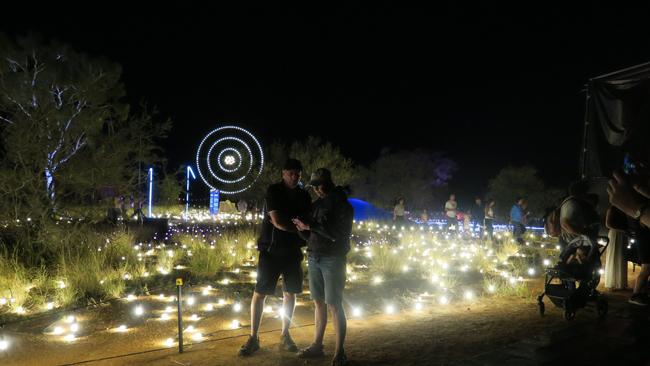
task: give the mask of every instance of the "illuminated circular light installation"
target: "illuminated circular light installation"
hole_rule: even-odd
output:
[[[223,126],[213,130],[205,136],[199,145],[196,157],[196,164],[199,175],[206,185],[212,189],[219,190],[221,194],[230,195],[238,194],[250,188],[260,175],[263,169],[264,159],[262,148],[258,140],[251,133],[244,129],[236,126]]]
[[[224,161],[226,165],[233,165],[235,163],[235,159],[234,156],[230,155],[229,155],[225,157]]]

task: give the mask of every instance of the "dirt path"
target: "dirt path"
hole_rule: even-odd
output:
[[[562,317],[560,311],[547,305],[547,317],[539,317],[535,303],[532,299],[503,298],[490,298],[471,304],[459,304],[426,308],[421,312],[408,311],[393,315],[378,314],[350,320],[346,350],[353,365],[393,365],[448,364],[501,347],[538,333],[559,329],[570,326]],[[311,361],[298,360],[294,355],[277,351],[279,319],[266,319],[261,337],[262,350],[252,358],[242,359],[235,356],[240,345],[245,341],[246,329],[223,331],[223,323],[206,319],[201,324],[201,330],[206,337],[204,341],[187,347],[185,353],[179,355],[175,349],[164,349],[161,342],[173,332],[173,324],[162,325],[150,320],[136,332],[117,335],[107,332],[94,333],[71,344],[50,341],[40,334],[16,334],[11,352],[0,358],[3,365],[63,365],[88,360],[96,360],[83,365],[327,365],[331,358]],[[297,309],[296,326],[292,333],[297,343],[302,346],[309,344],[313,333],[311,306],[303,306]],[[326,352],[333,350],[333,331],[330,324],[326,337]],[[584,311],[573,324],[594,320],[594,315]],[[150,353],[145,351],[159,349]]]

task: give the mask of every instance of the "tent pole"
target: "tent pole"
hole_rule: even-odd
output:
[[[590,124],[589,119],[589,105],[590,97],[589,88],[589,84],[585,84],[585,110],[583,132],[582,147],[581,151],[580,166],[580,178],[582,179],[586,178],[587,172],[587,164],[589,151],[588,142]]]

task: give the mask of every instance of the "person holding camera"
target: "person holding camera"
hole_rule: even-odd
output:
[[[612,178],[609,182],[607,190],[609,197],[610,204],[621,213],[627,216],[627,221],[615,218],[617,210],[608,210],[607,227],[626,231],[630,238],[635,240],[638,253],[638,261],[641,265],[641,270],[637,278],[632,295],[629,302],[641,306],[648,306],[649,300],[646,290],[650,276],[650,174],[646,171],[633,174],[615,171]]]

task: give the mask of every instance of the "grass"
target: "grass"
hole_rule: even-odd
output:
[[[392,248],[387,245],[380,245],[372,249],[371,254],[372,252],[371,262],[369,267],[371,272],[380,274],[384,276],[393,276],[403,272],[403,268],[408,265],[407,258],[399,253],[396,249]]]

